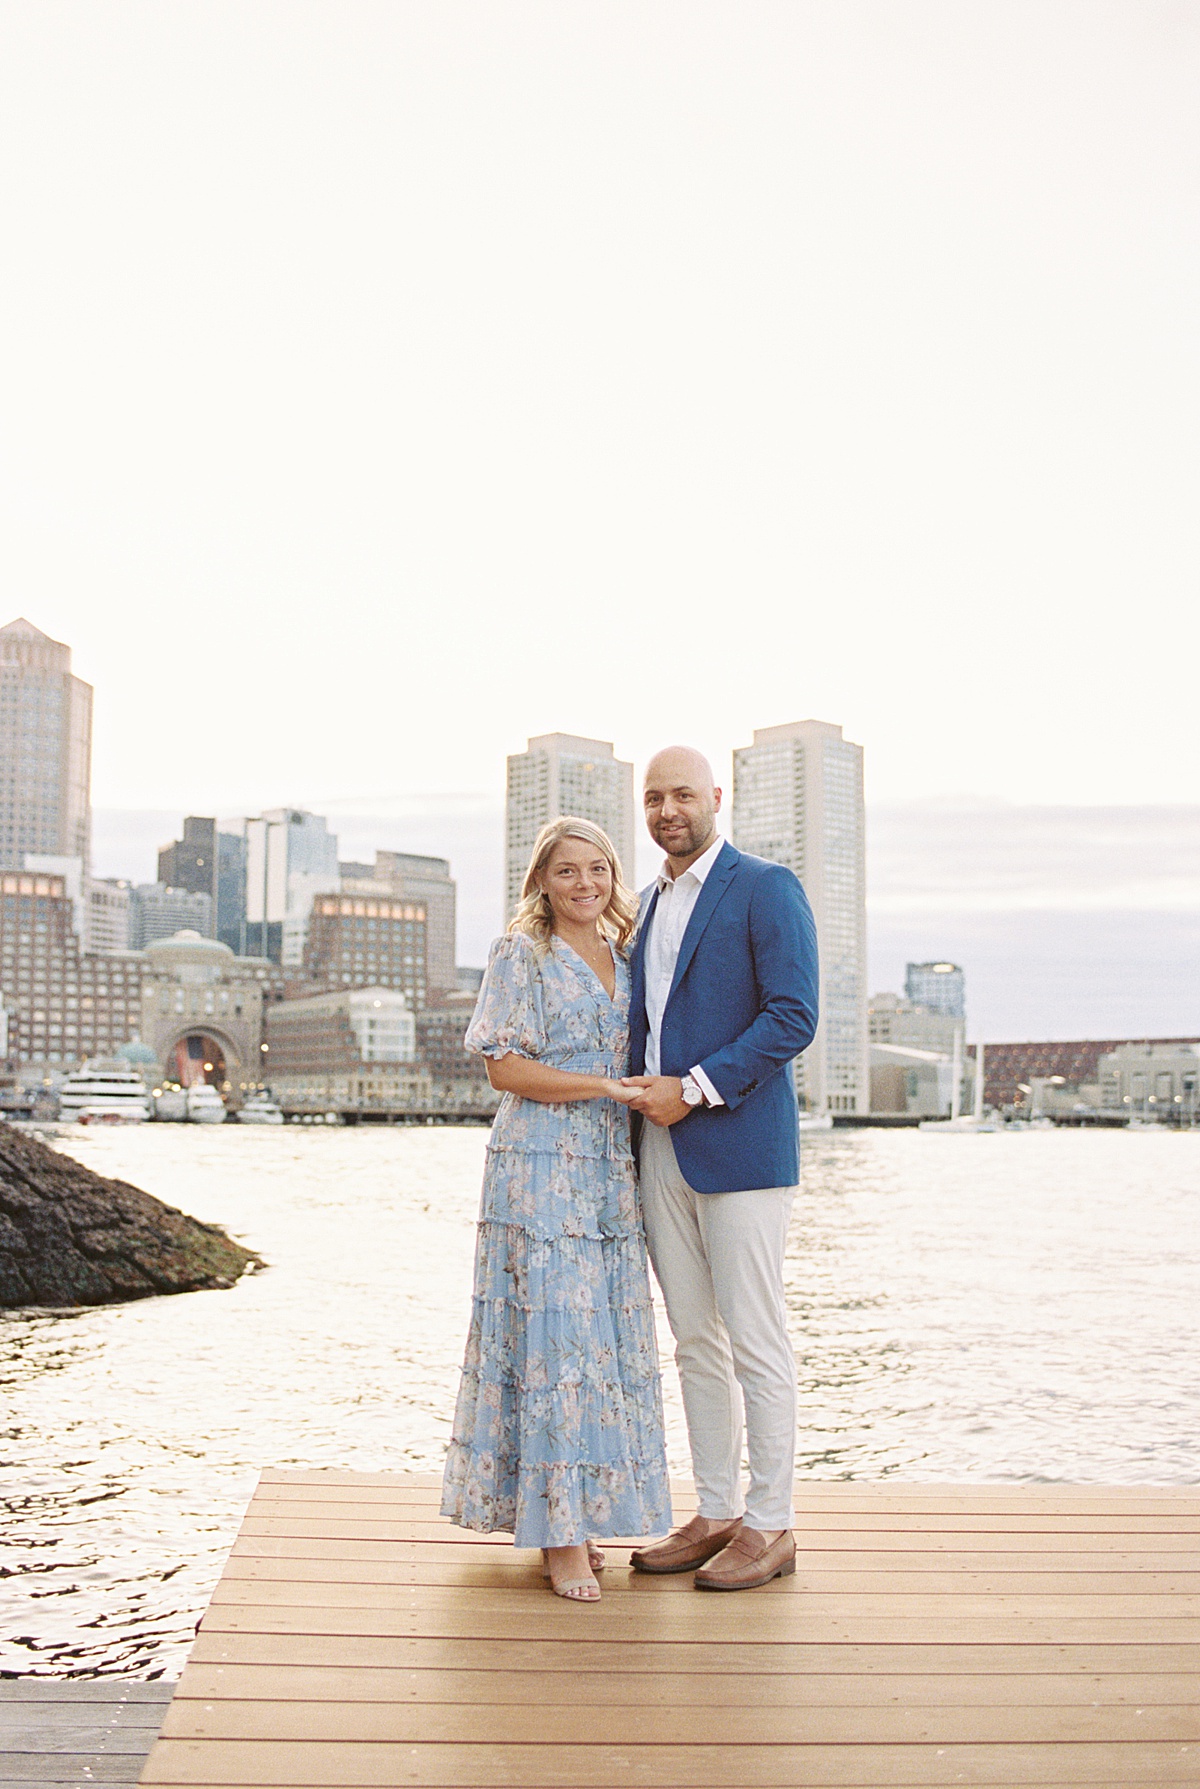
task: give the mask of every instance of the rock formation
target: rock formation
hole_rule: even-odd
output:
[[[124,1182],[107,1179],[8,1124],[0,1123],[0,1308],[96,1305],[170,1293],[231,1287],[247,1268],[263,1265],[260,1258],[216,1226],[204,1224]]]

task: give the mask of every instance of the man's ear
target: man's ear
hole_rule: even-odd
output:
[[[717,812],[721,811],[723,791],[719,788],[714,788],[714,811]]]

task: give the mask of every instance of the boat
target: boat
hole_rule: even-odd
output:
[[[800,1133],[805,1133],[831,1131],[833,1127],[833,1120],[831,1114],[826,1111],[800,1111],[798,1121]]]
[[[974,1110],[967,1115],[959,1112],[962,1056],[962,1035],[960,1029],[955,1032],[954,1048],[951,1116],[947,1119],[927,1119],[920,1122],[917,1129],[944,1134],[965,1134],[996,1133],[1006,1128],[1002,1120],[992,1115],[985,1115],[983,1106],[984,1084],[984,1047],[981,1041],[976,1047],[974,1086]]]
[[[224,1102],[216,1088],[204,1082],[199,1082],[187,1089],[187,1121],[192,1123],[213,1124],[223,1123],[228,1115]]]
[[[238,1122],[244,1124],[279,1125],[284,1123],[284,1114],[266,1090],[260,1090],[249,1097],[237,1115]]]
[[[59,1090],[59,1118],[64,1122],[111,1125],[144,1123],[150,1116],[150,1101],[142,1077],[127,1063],[115,1058],[97,1058],[86,1062],[66,1077]]]
[[[157,1121],[174,1122],[185,1122],[188,1116],[186,1090],[177,1086],[169,1086],[154,1090],[154,1104],[153,1116]]]

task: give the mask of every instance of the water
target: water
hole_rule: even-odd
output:
[[[475,1214],[485,1138],[483,1130],[148,1128],[85,1132],[60,1145],[102,1173],[120,1176],[239,1235],[271,1264],[233,1289],[82,1312],[0,1317],[0,1369],[6,1413],[0,1438],[7,1507],[0,1602],[0,1669],[56,1676],[113,1673],[176,1675],[262,1465],[437,1471],[448,1432],[466,1319]],[[801,1382],[800,1477],[1185,1483],[1200,1480],[1200,1235],[1200,1135],[1058,1132],[988,1137],[854,1131],[806,1141],[804,1179],[790,1236],[787,1283]],[[672,1369],[666,1388],[672,1467],[688,1469]]]

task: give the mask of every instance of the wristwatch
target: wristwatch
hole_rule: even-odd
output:
[[[683,1076],[681,1083],[681,1095],[684,1102],[687,1106],[694,1108],[705,1103],[703,1091],[698,1083],[691,1074]]]

